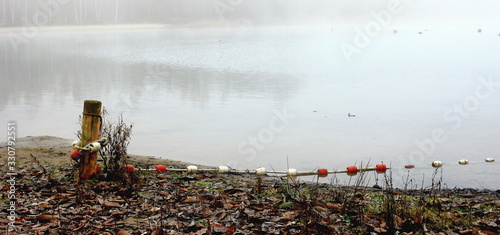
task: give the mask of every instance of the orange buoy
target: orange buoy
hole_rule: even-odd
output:
[[[387,166],[384,164],[377,164],[376,167],[376,172],[380,174],[381,173],[385,173],[387,169]]]
[[[405,168],[410,169],[414,168],[416,166],[412,165],[406,165]]]
[[[376,168],[378,171],[383,171],[387,170],[387,166],[384,164],[378,164],[377,163]]]
[[[350,176],[356,176],[357,174],[357,172],[347,172],[347,175]]]
[[[328,175],[328,170],[324,168],[319,168],[317,172],[319,177],[327,177]]]
[[[78,162],[80,162],[80,160],[84,157],[84,153],[81,151],[79,151],[81,150],[77,148],[70,154],[72,155],[70,155],[72,159]]]
[[[161,172],[165,172],[166,170],[166,166],[164,165],[156,165],[155,168],[155,170]]]
[[[128,173],[130,173],[134,171],[134,167],[131,165],[124,165],[124,171]]]
[[[356,173],[358,170],[359,169],[355,166],[348,166],[347,169],[348,173]]]

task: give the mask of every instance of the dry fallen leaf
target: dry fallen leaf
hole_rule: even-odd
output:
[[[255,211],[248,208],[245,208],[244,211],[245,215],[246,214],[250,217],[255,217]]]
[[[197,235],[200,234],[198,235],[207,234],[207,230],[209,230],[207,228],[203,228],[201,229],[194,233],[195,234]]]
[[[126,211],[117,211],[110,214],[114,216],[117,215],[123,215],[127,213]]]
[[[38,206],[42,208],[49,208],[53,207],[49,204],[45,202],[41,202],[43,203],[39,203]]]
[[[317,211],[328,212],[328,209],[325,208],[320,206],[314,206],[314,209],[319,210]]]
[[[197,198],[191,197],[190,197],[186,198],[186,199],[181,202],[183,203],[194,203],[199,202],[199,199]]]
[[[113,199],[115,200],[110,200],[110,202],[125,203],[125,200],[121,199]]]
[[[51,222],[59,220],[58,219],[58,217],[54,215],[51,215],[44,214],[36,216],[36,219],[40,221],[45,221],[43,222],[51,221]]]
[[[162,179],[168,179],[172,178],[164,174],[161,174],[157,176],[157,178]]]
[[[50,226],[51,225],[45,225],[47,226],[35,227],[37,228],[32,228],[31,231],[42,232],[47,230]]]
[[[293,220],[296,216],[295,212],[291,211],[287,211],[289,212],[285,212],[281,218],[279,219],[284,220]]]
[[[103,205],[105,207],[114,207],[119,208],[121,207],[119,203],[115,202],[104,202]]]
[[[483,235],[497,235],[498,233],[490,231],[484,230],[480,230],[479,229],[478,234]]]
[[[387,228],[387,226],[386,222],[381,222],[380,227],[383,228]]]
[[[339,204],[327,203],[327,207],[331,209],[336,211],[340,211],[342,208],[343,207]]]
[[[103,225],[107,226],[111,225],[114,225],[115,223],[114,224],[115,220],[115,218],[114,220],[113,218],[109,220],[104,222]]]
[[[128,233],[128,232],[124,230],[121,230],[117,232],[116,235],[130,235],[130,233]]]

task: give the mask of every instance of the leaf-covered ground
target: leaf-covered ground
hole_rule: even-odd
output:
[[[32,153],[36,157],[32,157],[16,170],[14,197],[10,197],[12,190],[9,180],[12,176],[8,174],[5,150],[0,152],[2,171],[2,209],[0,215],[0,231],[16,228],[14,234],[384,234],[435,234],[498,234],[500,227],[500,193],[493,191],[481,191],[473,189],[440,190],[434,189],[427,190],[405,191],[384,187],[380,189],[305,182],[270,176],[260,177],[250,174],[224,174],[206,173],[192,174],[172,172],[137,171],[133,173],[123,173],[123,177],[113,181],[105,180],[103,175],[79,185],[74,179],[73,168],[69,162],[52,164],[49,158],[65,157],[66,152],[55,149],[46,149]],[[9,206],[14,200],[16,217],[14,226],[9,226]],[[147,167],[154,163],[145,158],[135,164]]]

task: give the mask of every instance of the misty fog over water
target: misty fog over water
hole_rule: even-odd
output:
[[[408,172],[402,166],[414,163],[411,176],[420,182],[423,174],[432,175],[431,161],[438,160],[445,162],[443,169],[444,182],[450,187],[498,188],[500,176],[498,163],[484,163],[484,157],[499,157],[500,77],[500,29],[499,2],[443,1],[439,3],[404,1],[359,1],[350,5],[339,1],[122,1],[49,1],[51,7],[47,8],[39,1],[0,1],[0,91],[0,122],[17,121],[19,136],[51,135],[74,139],[84,99],[100,100],[113,118],[122,113],[126,122],[135,124],[129,152],[208,165],[227,165],[239,169],[253,169],[260,166],[285,170],[288,165],[301,171],[313,171],[319,167],[343,170],[347,166],[364,162],[392,164],[397,180]],[[466,166],[457,165],[458,159],[468,159],[471,163]],[[339,176],[341,181],[348,181],[347,176]]]

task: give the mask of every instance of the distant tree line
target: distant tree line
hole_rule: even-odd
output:
[[[78,25],[125,24],[182,24],[205,21],[224,21],[241,22],[255,24],[279,24],[300,21],[306,19],[332,19],[342,15],[352,17],[353,13],[367,13],[375,8],[368,0],[364,0],[354,5],[346,6],[344,1],[336,0],[313,0],[309,1],[303,0],[0,0],[0,26],[4,27],[21,26],[45,26]]]

